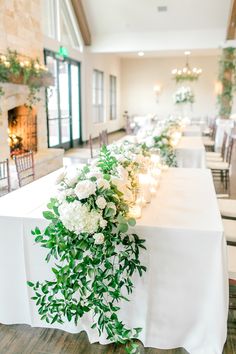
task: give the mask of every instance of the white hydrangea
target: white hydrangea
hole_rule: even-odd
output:
[[[98,178],[96,182],[98,188],[108,189],[110,188],[110,184],[109,181],[105,180],[107,179],[102,178]]]
[[[106,199],[102,196],[98,196],[96,200],[96,205],[97,205],[99,209],[103,209],[105,208],[107,204]]]
[[[101,233],[95,233],[93,236],[93,237],[95,240],[95,242],[94,243],[98,245],[101,244],[105,243],[104,242],[104,235]]]
[[[89,211],[88,207],[80,202],[76,200],[74,202],[70,203],[65,202],[60,205],[58,209],[60,216],[60,218],[64,226],[69,230],[74,232],[78,234],[82,232],[91,234],[96,232],[98,228],[100,222],[101,216],[99,213],[94,210]]]
[[[79,200],[85,199],[94,194],[95,194],[96,190],[96,184],[93,182],[89,180],[85,180],[78,182],[76,186],[75,187],[75,193],[77,196]]]

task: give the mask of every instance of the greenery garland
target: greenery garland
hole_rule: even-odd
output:
[[[222,118],[229,119],[232,110],[233,100],[233,93],[235,88],[236,82],[236,77],[235,79],[236,71],[236,48],[229,47],[224,49],[219,63],[219,74],[218,78],[222,85],[222,92],[217,96],[217,100],[219,107],[219,116]]]
[[[154,139],[154,148],[158,149],[163,162],[168,166],[171,167],[177,167],[177,161],[175,152],[173,147],[171,143],[171,137],[166,130],[163,133],[158,136],[156,136],[152,139]]]
[[[141,263],[139,257],[141,249],[145,249],[144,240],[140,239],[135,233],[130,233],[129,227],[135,225],[135,220],[128,216],[129,204],[124,198],[124,193],[119,189],[118,160],[104,147],[101,151],[100,157],[95,169],[91,166],[85,166],[73,180],[69,179],[63,175],[60,182],[64,202],[59,197],[51,199],[47,209],[43,214],[50,223],[43,232],[37,227],[32,232],[36,242],[49,251],[46,257],[48,263],[52,258],[56,262],[52,270],[53,279],[40,282],[28,282],[29,286],[33,288],[35,294],[32,298],[36,303],[41,319],[49,323],[63,323],[65,319],[72,321],[76,324],[86,313],[90,313],[93,319],[92,328],[96,328],[100,334],[105,331],[108,339],[112,342],[126,344],[127,353],[135,353],[138,346],[132,339],[138,337],[141,328],[130,329],[119,319],[120,301],[128,301],[128,295],[132,293],[134,287],[132,276],[137,272],[141,277],[146,268]],[[66,209],[76,205],[80,208],[85,208],[92,224],[99,214],[99,221],[95,231],[87,230],[95,225],[87,225],[87,217],[84,226],[79,233],[73,230],[73,218],[78,217],[75,213],[70,217],[67,210],[63,218],[63,208],[66,203]],[[87,196],[82,195],[86,189],[80,189],[83,183],[96,185],[96,189]]]
[[[53,84],[53,79],[52,75],[48,71],[47,67],[41,64],[38,58],[34,59],[31,58],[29,59],[21,56],[15,51],[8,49],[6,55],[0,55],[0,82],[5,83],[9,83],[27,85],[29,89],[29,92],[27,100],[27,107],[32,108],[37,102],[41,101],[38,95],[41,87],[47,87]],[[0,96],[4,96],[4,91],[3,87],[0,87]]]

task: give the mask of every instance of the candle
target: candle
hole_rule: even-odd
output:
[[[151,160],[154,165],[155,165],[159,164],[160,160],[160,156],[156,154],[152,154],[151,156]]]
[[[142,196],[144,197],[147,203],[150,203],[151,199],[150,184],[151,186],[150,176],[147,174],[139,174],[139,180],[141,191]]]
[[[141,212],[142,210],[140,205],[135,205],[132,207],[130,207],[129,212],[129,216],[133,218],[137,219],[141,217]]]
[[[139,205],[141,207],[145,207],[147,202],[146,201],[144,197],[143,196],[139,196],[136,201],[136,205]]]

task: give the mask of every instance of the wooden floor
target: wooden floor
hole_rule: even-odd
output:
[[[116,346],[112,344],[106,346],[98,344],[90,344],[85,332],[78,334],[70,334],[59,330],[36,328],[32,328],[25,325],[14,325],[8,326],[0,325],[0,353],[3,354],[125,354],[126,352],[122,346]],[[229,329],[228,334],[227,341],[224,348],[223,354],[236,354],[236,329]],[[187,351],[181,348],[172,350],[163,350],[147,348],[144,349],[140,342],[140,354],[187,354]]]
[[[97,344],[90,344],[85,332],[78,334],[71,334],[58,330],[38,328],[32,328],[26,325],[12,325],[8,326],[4,325],[0,325],[0,354],[114,354],[125,354],[126,352],[122,346],[109,345],[105,346]],[[236,354],[236,311],[230,311],[229,316],[228,332],[227,341],[224,348],[223,354]],[[144,349],[140,342],[140,354],[188,354],[184,349],[162,350],[147,348]],[[236,154],[234,155],[230,189],[231,189],[231,198],[236,198]],[[75,150],[72,150],[66,153],[67,158],[77,161]],[[120,137],[125,133],[121,133],[110,135],[110,142]],[[223,187],[217,184],[215,189],[219,190]]]

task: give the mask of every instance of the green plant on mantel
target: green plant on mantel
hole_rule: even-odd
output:
[[[31,109],[40,99],[38,95],[41,87],[47,87],[53,85],[53,78],[47,67],[40,63],[39,59],[37,57],[36,59],[28,58],[19,54],[15,51],[8,49],[6,54],[0,55],[0,83],[10,83],[24,85],[28,86],[29,92],[27,99],[26,105]],[[5,94],[4,89],[1,85],[0,90],[0,98]]]
[[[219,62],[219,74],[218,78],[222,86],[221,92],[218,96],[219,116],[224,119],[229,119],[232,110],[233,100],[233,95],[236,85],[236,48],[228,47],[223,50],[222,56]]]

